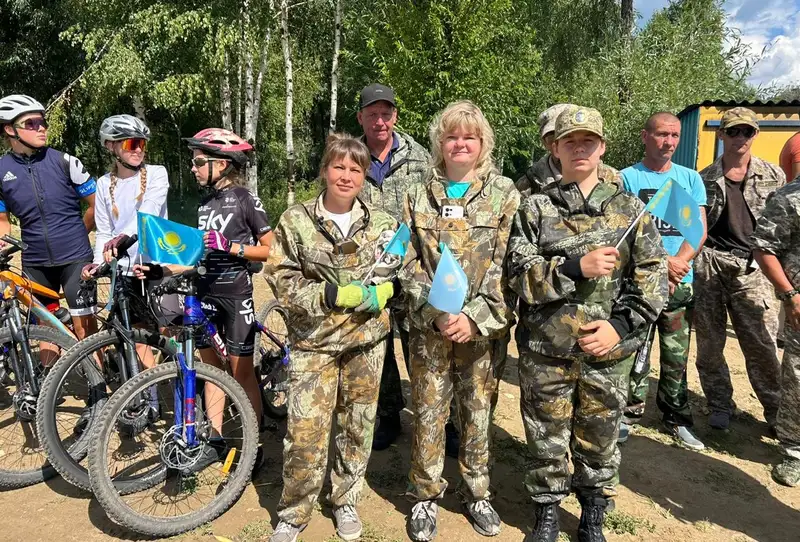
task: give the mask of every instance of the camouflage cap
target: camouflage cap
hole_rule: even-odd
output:
[[[721,130],[725,130],[730,127],[738,125],[747,125],[759,130],[758,119],[756,113],[749,109],[744,107],[734,107],[724,112],[722,116],[719,129]]]
[[[554,134],[556,140],[560,139],[573,132],[582,130],[590,132],[604,138],[602,116],[598,110],[591,108],[574,105],[570,105],[560,113],[556,119]]]
[[[555,131],[555,122],[559,114],[567,108],[573,106],[573,104],[555,104],[544,111],[540,114],[537,120],[540,137],[544,138],[547,134]]]

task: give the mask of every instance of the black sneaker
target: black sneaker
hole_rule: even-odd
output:
[[[591,497],[584,497],[578,498],[581,504],[582,510],[578,531],[578,542],[607,542],[602,530],[605,512],[608,505],[608,500],[602,497],[596,496]]]
[[[399,413],[380,418],[377,430],[375,432],[372,445],[372,449],[378,451],[386,449],[394,443],[400,434],[402,429]]]
[[[452,422],[447,422],[445,426],[445,447],[446,457],[457,458],[459,457],[460,441],[460,435],[458,430]]]
[[[480,501],[470,502],[465,505],[469,517],[475,531],[484,536],[495,536],[499,534],[501,529],[501,522],[499,516],[490,504],[488,500],[478,500]]]
[[[417,502],[413,507],[408,522],[408,533],[410,538],[415,542],[430,542],[436,537],[437,531],[437,522],[438,506],[435,500]]]
[[[93,417],[93,412],[96,405],[101,405],[107,401],[108,396],[104,389],[101,391],[93,387],[89,392],[85,408],[83,408],[80,416],[73,428],[73,433],[79,437],[86,431]]]
[[[200,472],[210,465],[219,462],[224,462],[228,451],[228,447],[224,439],[220,438],[212,438],[202,444],[198,455],[194,463],[181,470],[184,475],[194,474]]]
[[[559,537],[560,531],[559,518],[558,513],[559,503],[551,503],[547,504],[538,504],[536,507],[535,517],[536,523],[533,531],[524,537],[524,542],[556,542]]]

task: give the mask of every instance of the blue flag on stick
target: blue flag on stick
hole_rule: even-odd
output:
[[[395,234],[386,246],[385,253],[396,255],[402,257],[404,257],[406,253],[408,244],[410,241],[410,230],[404,222],[399,227]]]
[[[456,315],[460,313],[463,308],[465,299],[469,288],[467,276],[446,245],[442,244],[441,249],[442,255],[436,269],[428,297],[428,303],[439,310]]]
[[[677,183],[670,179],[656,192],[645,208],[653,215],[658,217],[678,230],[692,247],[697,249],[703,236],[703,225],[700,207],[694,199]]]
[[[203,239],[204,231],[152,215],[139,212],[137,216],[138,226],[138,239],[141,252],[155,262],[162,264],[173,264],[191,266],[197,263],[202,257],[205,250]]]

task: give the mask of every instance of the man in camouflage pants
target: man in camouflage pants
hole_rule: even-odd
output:
[[[668,255],[668,266],[671,294],[667,306],[655,323],[660,339],[660,375],[656,402],[663,415],[664,428],[680,444],[694,450],[704,450],[704,445],[690,430],[693,420],[688,398],[687,371],[693,311],[692,260],[702,246],[702,239],[696,248],[689,244],[675,227],[654,217]],[[701,219],[705,220],[706,191],[702,180],[696,171],[671,163],[680,138],[681,128],[680,120],[672,113],[660,112],[652,115],[647,121],[641,135],[645,148],[645,156],[643,161],[621,171],[626,189],[647,203],[664,184],[671,180],[684,189],[701,207]],[[629,426],[639,422],[644,413],[649,384],[650,357],[649,343],[652,333],[631,374],[628,402],[623,423],[620,428],[619,443],[628,439]]]
[[[555,121],[558,114],[568,107],[573,107],[573,104],[556,104],[541,113],[537,120],[540,136],[547,153],[530,167],[523,176],[518,179],[515,184],[523,198],[536,193],[540,193],[543,187],[555,181],[561,181],[561,163],[552,153],[554,138]],[[599,167],[601,176],[607,178],[611,178],[619,174],[614,168],[601,163]]]
[[[765,418],[771,429],[775,426],[780,394],[780,365],[777,355],[776,337],[778,329],[779,305],[774,296],[774,289],[753,259],[750,240],[757,219],[761,216],[767,196],[785,184],[785,175],[779,168],[751,154],[751,146],[758,133],[758,121],[754,112],[744,107],[734,107],[723,114],[717,136],[723,142],[723,153],[713,164],[701,171],[707,194],[707,216],[708,234],[705,248],[695,261],[695,322],[697,338],[697,366],[701,384],[711,412],[709,424],[712,428],[726,430],[735,409],[731,380],[724,354],[728,314],[744,357],[750,382],[763,408]]]
[[[360,96],[360,109],[356,117],[364,132],[363,141],[371,152],[371,166],[359,197],[373,208],[382,210],[397,220],[402,220],[403,201],[410,187],[423,182],[427,174],[430,158],[428,152],[408,135],[394,130],[398,115],[394,91],[390,88],[380,84],[373,84],[362,89]],[[373,442],[373,450],[385,450],[395,441],[401,430],[400,414],[405,407],[400,376],[396,360],[393,340],[389,340],[381,380],[378,408],[379,423]],[[403,307],[396,302],[392,310],[393,326],[400,334],[405,363],[408,364],[408,325]]]
[[[644,206],[640,200],[625,191],[619,178],[598,176],[600,159],[605,150],[602,116],[594,109],[574,106],[563,111],[555,121],[556,152],[566,166],[560,184],[552,183],[523,201],[514,222],[508,256],[510,286],[520,297],[520,322],[515,333],[519,351],[521,409],[532,462],[525,476],[525,486],[536,505],[536,526],[525,542],[554,542],[559,538],[558,503],[574,490],[583,508],[578,531],[578,542],[605,542],[602,530],[603,516],[615,489],[621,456],[616,442],[626,400],[629,372],[648,325],[656,320],[668,296],[666,257],[657,228],[647,213],[616,250],[614,246]],[[571,454],[575,473],[570,477],[569,460]]]
[[[794,242],[800,235],[800,223],[797,219],[800,214],[800,183],[794,182],[776,191],[767,201],[752,237],[755,258],[763,272],[774,286],[778,297],[783,303],[786,315],[785,346],[782,364],[781,397],[777,415],[775,429],[785,457],[781,464],[774,467],[772,477],[778,483],[792,487],[800,486],[800,290],[800,245]]]

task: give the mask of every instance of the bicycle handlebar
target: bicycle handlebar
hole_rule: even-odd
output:
[[[0,250],[0,259],[8,259],[17,252],[23,251],[28,248],[27,244],[21,240],[14,238],[9,235],[3,235],[0,239],[9,245]]]

